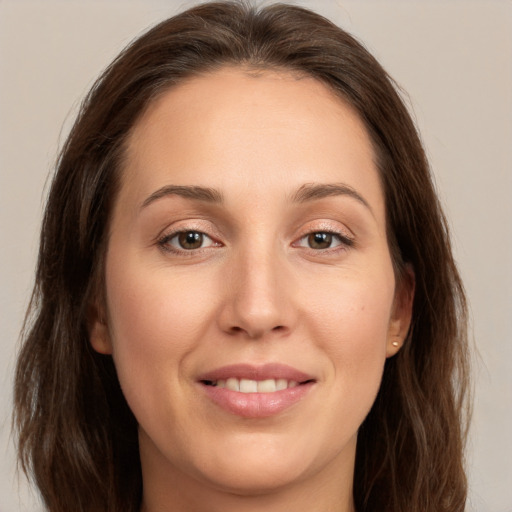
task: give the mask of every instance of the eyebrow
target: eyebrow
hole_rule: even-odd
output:
[[[223,203],[223,196],[218,190],[207,187],[197,186],[189,186],[167,185],[157,190],[144,200],[140,208],[144,208],[155,201],[161,198],[174,195],[189,199],[192,199],[210,203]]]
[[[292,202],[297,203],[303,203],[333,196],[348,196],[353,198],[370,210],[373,215],[373,211],[368,202],[356,190],[349,186],[341,183],[323,184],[308,183],[301,186],[291,197]],[[221,192],[213,188],[198,186],[167,185],[157,190],[145,199],[140,208],[144,208],[155,201],[164,197],[176,195],[184,198],[217,204],[223,203],[223,196]]]
[[[353,188],[343,183],[323,184],[308,183],[301,186],[292,196],[292,201],[295,202],[302,203],[333,196],[348,196],[353,198],[370,210],[373,215],[373,211],[368,202]]]

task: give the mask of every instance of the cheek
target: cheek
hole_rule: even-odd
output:
[[[381,274],[372,279],[371,275],[359,280],[356,276],[332,280],[335,284],[331,285],[328,293],[322,293],[316,292],[314,296],[310,294],[308,302],[313,309],[310,313],[313,318],[317,318],[316,326],[322,333],[322,337],[329,346],[333,354],[342,353],[348,350],[366,354],[385,352],[386,343],[394,292],[394,279],[385,279]]]
[[[394,293],[394,279],[392,274],[380,273],[364,279],[350,278],[338,280],[339,285],[331,287],[329,295],[317,293],[309,296],[309,304],[315,303],[314,310],[308,313],[319,350],[328,357],[328,374],[326,378],[336,383],[332,397],[333,405],[338,408],[340,415],[353,414],[355,424],[362,422],[372,405],[380,385],[386,354],[389,323]]]
[[[149,343],[154,344],[155,349],[168,348],[171,339],[178,350],[181,344],[187,345],[190,339],[201,326],[198,320],[204,317],[215,286],[211,279],[201,279],[200,273],[185,269],[181,272],[173,269],[164,261],[155,263],[150,260],[155,259],[153,255],[139,254],[136,250],[124,258],[116,253],[123,252],[113,250],[107,260],[106,276],[107,302],[110,315],[109,321],[116,338],[123,339],[123,344],[132,342],[143,346]]]
[[[210,316],[208,297],[212,294],[204,289],[198,294],[197,283],[174,275],[170,280],[163,269],[146,268],[142,265],[133,264],[116,267],[112,265],[107,275],[107,302],[109,309],[109,328],[113,349],[113,355],[120,381],[128,400],[133,399],[132,395],[141,395],[155,392],[155,387],[174,386],[180,378],[189,353],[193,352],[200,340],[204,338]]]

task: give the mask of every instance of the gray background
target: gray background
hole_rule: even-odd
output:
[[[512,512],[512,371],[512,104],[512,2],[508,0],[435,0],[361,0],[357,1],[307,0],[297,3],[320,11],[362,39],[406,91],[430,158],[444,204],[452,226],[455,249],[471,303],[475,344],[475,409],[468,454],[471,493],[470,510],[480,512]],[[140,31],[194,2],[170,1],[54,1],[0,0],[0,443],[0,512],[42,510],[23,479],[16,479],[14,451],[10,434],[11,384],[18,334],[31,287],[40,219],[50,170],[75,114],[78,103],[103,67]]]

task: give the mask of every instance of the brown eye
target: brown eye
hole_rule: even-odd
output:
[[[315,231],[303,236],[292,244],[295,247],[300,247],[329,254],[338,253],[338,250],[347,249],[354,246],[354,240],[343,233],[339,232],[321,231]]]
[[[195,231],[188,231],[184,232],[177,233],[177,241],[181,249],[190,250],[201,248],[202,244],[203,246],[204,237],[203,233]]]
[[[185,230],[183,231],[179,231],[163,236],[158,242],[158,244],[164,251],[182,255],[186,252],[193,254],[193,251],[223,246],[220,242],[215,241],[204,232],[193,230]]]
[[[333,242],[333,234],[326,232],[317,232],[313,233],[310,233],[307,238],[308,246],[313,249],[327,249],[331,247]]]
[[[193,230],[189,230],[187,231],[181,231],[163,237],[159,242],[160,247],[166,251],[177,252],[190,251],[207,248],[220,245],[213,241],[209,236],[202,232]]]

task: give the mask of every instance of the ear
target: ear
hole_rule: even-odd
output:
[[[102,354],[112,354],[112,346],[104,308],[95,303],[89,306],[87,315],[89,338],[90,343],[94,350]]]
[[[392,313],[389,324],[386,352],[386,357],[393,357],[400,349],[407,336],[411,324],[412,316],[415,287],[415,275],[412,265],[406,263],[403,274],[396,287]]]

